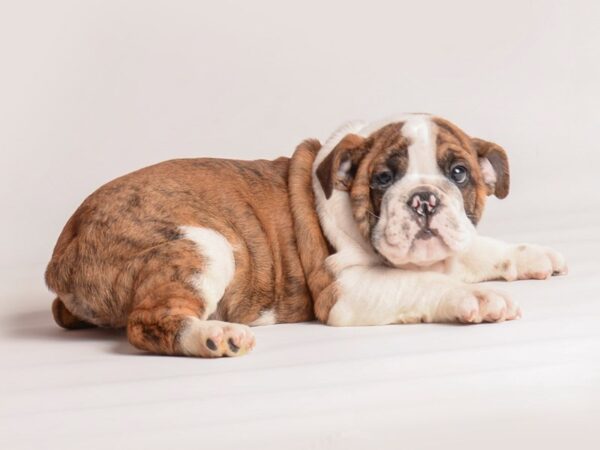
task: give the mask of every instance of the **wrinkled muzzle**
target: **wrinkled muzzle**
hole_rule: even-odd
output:
[[[462,196],[458,188],[440,177],[432,177],[432,179],[403,180],[388,189],[382,200],[379,217],[371,235],[372,245],[388,264],[395,266],[411,265],[427,266],[443,260],[454,254],[465,250],[476,230],[465,212]]]

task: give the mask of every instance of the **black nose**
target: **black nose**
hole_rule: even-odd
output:
[[[434,215],[436,211],[439,204],[439,199],[433,192],[427,191],[421,191],[413,194],[407,203],[412,210],[419,215],[424,216],[429,216]]]

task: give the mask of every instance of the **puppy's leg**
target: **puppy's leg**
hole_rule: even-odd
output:
[[[203,320],[205,302],[184,284],[173,282],[155,288],[143,299],[139,302],[129,316],[127,331],[129,341],[138,348],[154,353],[170,355],[181,355],[207,357],[240,356],[250,351],[254,346],[254,337],[248,326],[212,320]]]
[[[195,227],[182,227],[184,234],[182,239],[163,244],[138,258],[142,265],[137,272],[137,286],[135,290],[133,306],[128,318],[127,331],[130,342],[138,348],[159,354],[199,356],[204,357],[237,356],[248,352],[254,347],[254,337],[249,328],[244,325],[206,319],[214,312],[234,274],[235,263],[231,247],[223,235],[211,229]]]
[[[478,285],[465,284],[442,274],[427,272],[412,272],[378,266],[354,266],[343,270],[338,276],[335,286],[333,304],[326,321],[329,325],[340,326],[379,325],[398,323],[433,322],[456,322],[469,323],[492,322],[516,319],[521,315],[519,307],[504,293]]]
[[[558,252],[552,249],[540,246],[523,244],[519,245],[508,244],[494,239],[477,236],[467,251],[449,261],[448,266],[448,274],[467,282],[478,282],[490,280],[504,280],[511,281],[519,279],[546,279],[554,275],[566,274],[568,269],[564,257]]]
[[[97,326],[80,319],[71,313],[60,298],[56,298],[52,305],[52,310],[53,316],[57,324],[66,329],[79,329],[92,328]]]

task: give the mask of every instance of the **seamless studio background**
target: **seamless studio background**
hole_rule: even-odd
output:
[[[499,220],[522,210],[551,210],[557,206],[598,204],[596,173],[600,159],[596,136],[599,123],[600,71],[598,19],[600,6],[594,1],[416,2],[329,2],[61,1],[51,2],[9,2],[2,7],[0,34],[3,67],[0,73],[2,174],[0,184],[5,219],[0,237],[3,263],[11,267],[28,264],[39,273],[64,222],[87,194],[109,179],[144,166],[170,158],[208,156],[251,159],[290,155],[297,144],[308,136],[324,140],[339,124],[352,119],[375,120],[396,112],[427,111],[446,117],[473,135],[497,142],[508,150],[512,169],[512,195],[502,203],[491,202],[488,217],[500,210]]]
[[[0,4],[0,299],[4,332],[2,388],[10,410],[0,407],[5,425],[0,427],[0,437],[13,448],[38,442],[26,423],[33,422],[48,433],[50,447],[69,434],[57,418],[72,419],[92,437],[91,444],[159,445],[168,435],[157,435],[155,423],[145,436],[128,433],[102,414],[127,415],[115,405],[97,406],[94,399],[120,397],[133,409],[137,403],[119,391],[80,387],[78,379],[94,385],[123,371],[123,363],[135,374],[146,364],[157,366],[157,360],[123,355],[104,342],[100,350],[97,335],[76,344],[58,334],[48,313],[52,298],[43,285],[43,272],[62,226],[85,197],[103,183],[138,168],[167,159],[205,156],[245,159],[288,157],[300,141],[311,136],[322,140],[348,119],[374,120],[399,112],[427,111],[449,119],[472,135],[499,143],[508,151],[511,164],[511,195],[505,200],[490,199],[481,228],[485,234],[554,245],[572,260],[572,285],[528,285],[521,293],[573,302],[581,300],[566,335],[552,337],[564,348],[557,357],[562,364],[572,360],[565,340],[598,314],[597,264],[600,194],[598,186],[600,106],[600,3],[596,1],[298,1],[24,1]],[[523,407],[521,388],[507,392],[489,387],[506,379],[503,373],[480,387],[515,402],[507,404],[503,424],[534,414],[533,429],[545,430],[550,423],[565,423],[564,439],[574,430],[586,442],[585,425],[600,416],[590,403],[598,378],[578,378],[598,351],[598,338],[590,321],[586,342],[573,345],[577,366],[549,377],[557,381]],[[361,444],[373,423],[386,424],[374,414],[365,423],[365,435],[351,431],[352,418],[329,421],[329,431],[318,431],[307,441],[300,418],[292,417],[290,432],[299,444],[328,446]],[[214,381],[211,370],[238,371],[229,360],[210,366],[175,359],[160,362],[160,376],[183,375]],[[265,352],[275,337],[300,345],[302,332],[273,327],[256,331]],[[558,412],[543,416],[553,406],[544,394],[567,381],[574,378],[570,397],[558,397]],[[265,370],[288,355],[274,350],[277,357],[250,355],[245,370]],[[542,299],[530,303],[533,316],[557,319],[542,330],[563,330],[559,317],[566,309],[535,311]],[[399,347],[406,348],[400,333],[389,329],[342,333],[375,333],[371,339],[398,339]],[[238,421],[249,449],[258,441],[247,425],[254,409]],[[78,363],[88,351],[101,367],[96,378]],[[178,433],[181,443],[191,442],[196,428],[182,419]],[[534,353],[554,362],[554,346],[522,353],[523,362]],[[472,358],[457,354],[446,361],[477,371]],[[81,393],[100,413],[81,413],[76,397]],[[421,409],[421,424],[412,429],[418,441],[424,423],[434,416]],[[298,410],[309,415],[330,414],[302,403]],[[542,390],[545,372],[526,379]],[[401,361],[385,369],[402,379]],[[378,394],[358,389],[368,406]],[[157,385],[154,392],[168,400],[167,385]],[[461,437],[448,426],[439,436]],[[285,439],[265,421],[263,430]],[[330,340],[329,332],[314,328],[321,339]],[[46,372],[45,384],[30,371]],[[432,328],[405,328],[418,335]],[[491,419],[479,428],[494,432]],[[456,398],[442,395],[449,409]],[[524,342],[537,336],[529,327]],[[378,377],[366,371],[365,384]],[[309,349],[297,352],[308,362]],[[368,370],[340,363],[344,369]],[[222,439],[235,440],[230,429]],[[121,335],[120,349],[128,348]],[[206,393],[192,389],[200,399]],[[94,420],[97,428],[85,428]]]

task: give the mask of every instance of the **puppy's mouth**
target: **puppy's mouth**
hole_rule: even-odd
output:
[[[434,237],[440,237],[439,232],[437,229],[433,229],[428,226],[424,226],[415,234],[414,239],[415,240],[426,240],[430,239]]]
[[[377,246],[373,247],[375,252],[386,266],[397,268],[409,264],[425,264],[434,263],[439,260],[435,257],[431,259],[413,261],[410,257],[416,251],[420,248],[438,248],[445,252],[449,248],[440,232],[435,228],[421,227],[418,232],[414,234],[407,244],[403,259],[409,257],[405,261],[399,262],[393,262],[394,257],[385,255],[385,251],[380,250]],[[393,245],[386,241],[388,248],[397,248],[397,246]]]

